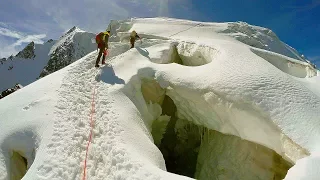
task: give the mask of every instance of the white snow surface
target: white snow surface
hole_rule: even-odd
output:
[[[286,56],[304,61],[306,61],[303,56],[298,53],[295,49],[281,41],[280,40],[272,30],[266,28],[250,25],[244,22],[231,22],[229,23],[228,24],[228,28],[222,32],[234,37],[240,41],[249,45],[263,49],[275,52]]]
[[[150,131],[153,120],[158,119],[159,113],[151,112],[141,93],[141,78],[156,79],[177,106],[178,117],[220,132],[234,135],[265,146],[273,150],[297,164],[288,172],[287,179],[316,179],[320,171],[320,161],[318,157],[320,150],[320,93],[319,73],[308,64],[279,54],[273,48],[268,51],[260,50],[244,44],[228,34],[222,32],[229,28],[227,23],[206,23],[164,18],[147,18],[122,21],[115,21],[112,32],[118,32],[115,38],[123,42],[110,42],[110,54],[108,58],[108,65],[98,69],[94,68],[97,52],[93,52],[65,68],[41,79],[6,97],[0,101],[0,180],[8,179],[10,151],[17,150],[23,152],[28,161],[33,163],[23,179],[80,179],[83,175],[83,164],[90,127],[90,113],[92,94],[96,88],[94,117],[95,121],[93,139],[89,149],[87,179],[189,179],[189,178],[167,172],[162,154],[154,144]],[[135,29],[143,39],[143,43],[136,41],[136,48],[129,49],[128,34]],[[170,60],[174,47],[180,55],[184,65],[174,63]],[[312,155],[300,160],[301,156],[291,152],[296,148],[303,149]],[[287,145],[282,136],[288,137],[294,143]],[[37,152],[33,161],[32,157],[33,148]],[[318,172],[310,174],[308,170]]]

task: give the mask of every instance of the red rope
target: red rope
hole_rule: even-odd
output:
[[[84,163],[83,177],[82,180],[85,180],[86,178],[87,161],[89,147],[92,140],[92,136],[94,124],[93,114],[95,113],[95,99],[96,87],[95,85],[92,97],[91,109],[90,116],[90,131],[89,138],[86,148],[86,153]]]

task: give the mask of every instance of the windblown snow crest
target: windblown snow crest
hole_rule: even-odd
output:
[[[228,23],[228,28],[220,32],[222,32],[234,37],[239,41],[254,47],[271,51],[296,59],[298,59],[302,61],[305,61],[304,57],[301,55],[294,49],[288,45],[282,42],[272,30],[266,28],[255,26],[250,25],[244,22],[231,22],[233,23]]]
[[[307,63],[264,50],[252,48],[222,32],[229,27],[224,23],[205,23],[165,18],[149,18],[121,21],[112,21],[109,27],[112,33],[107,64],[98,69],[93,66],[98,52],[94,51],[68,66],[37,81],[0,101],[0,116],[6,119],[0,121],[0,142],[3,146],[0,152],[0,179],[8,179],[13,169],[4,159],[11,159],[3,149],[10,149],[11,144],[5,139],[13,132],[19,135],[34,126],[29,137],[37,137],[30,149],[35,147],[34,160],[29,168],[30,159],[17,148],[11,148],[17,162],[24,162],[22,170],[15,174],[24,174],[24,179],[79,179],[83,177],[84,162],[90,129],[90,114],[94,114],[93,139],[88,150],[87,179],[240,179],[280,179],[293,177],[295,173],[299,173],[293,165],[304,168],[310,159],[318,163],[319,118],[320,98],[316,92],[317,71]],[[136,47],[131,49],[128,41],[131,30],[136,30],[142,38],[142,42],[136,40]],[[70,42],[77,28],[74,29],[61,38]],[[62,51],[64,47],[71,52],[68,43],[64,46],[54,47],[52,53]],[[23,113],[23,119],[18,113]]]

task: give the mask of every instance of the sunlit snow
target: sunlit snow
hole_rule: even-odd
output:
[[[320,89],[319,72],[308,63],[293,49],[279,40],[270,30],[242,23],[208,23],[166,18],[147,18],[113,21],[110,26],[112,35],[107,65],[95,69],[94,65],[98,52],[94,51],[70,65],[31,84],[0,100],[0,180],[19,178],[31,180],[40,179],[79,179],[83,177],[84,160],[90,127],[90,119],[92,96],[95,91],[95,100],[93,140],[88,151],[87,179],[192,179],[297,179],[316,179],[320,173],[319,164],[320,140]],[[138,40],[135,48],[131,49],[128,40],[133,29],[142,37],[142,42]],[[62,39],[52,48],[63,47]],[[254,43],[244,37],[255,36]],[[267,49],[256,45],[258,42],[264,44]],[[91,42],[90,38],[81,37]]]

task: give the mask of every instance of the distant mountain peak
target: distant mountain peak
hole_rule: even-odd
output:
[[[32,40],[32,42],[28,44],[25,48],[16,55],[16,57],[20,58],[27,59],[35,58],[35,54],[34,52],[35,48],[35,44]]]
[[[67,35],[68,34],[76,30],[77,28],[78,27],[74,26],[72,28],[67,31]]]
[[[44,68],[40,74],[40,78],[45,76],[58,70],[70,64],[76,60],[79,59],[89,53],[96,49],[96,45],[91,42],[91,39],[94,38],[95,34],[86,32],[75,26],[72,28],[59,38],[59,40],[54,44],[49,53],[50,58],[47,65]]]
[[[74,32],[82,31],[84,30],[82,30],[78,27],[76,26],[74,26],[66,32],[66,34],[70,34]]]
[[[0,60],[0,64],[3,64],[6,60],[6,58],[1,58]]]
[[[46,42],[49,43],[50,43],[54,41],[53,39],[50,39]]]

